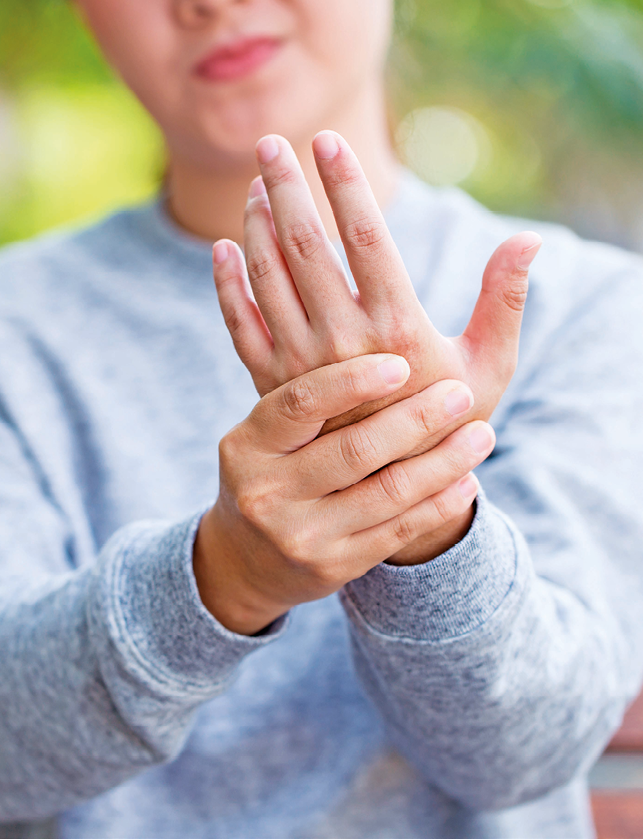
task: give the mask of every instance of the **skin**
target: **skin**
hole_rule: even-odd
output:
[[[391,147],[381,78],[388,48],[392,3],[386,0],[204,0],[74,0],[106,57],[163,130],[168,152],[169,209],[182,228],[211,241],[223,237],[243,242],[243,212],[249,183],[258,173],[254,150],[258,138],[272,131],[289,137],[313,186],[325,224],[332,233],[333,217],[317,177],[310,142],[317,131],[331,126],[348,138],[358,154],[381,203],[386,203],[394,189],[399,166]],[[208,83],[194,76],[194,65],[216,47],[236,38],[261,34],[282,37],[285,47],[274,60],[245,79],[227,83]]]
[[[225,436],[221,443],[220,498],[204,517],[197,539],[194,561],[203,599],[223,624],[248,635],[259,630],[296,604],[327,596],[424,534],[455,520],[470,508],[479,487],[469,472],[491,452],[495,439],[490,426],[481,422],[467,423],[426,454],[397,462],[406,452],[453,421],[448,398],[456,396],[455,405],[466,405],[471,395],[461,382],[441,381],[417,395],[390,406],[362,421],[317,438],[325,419],[396,391],[406,380],[410,368],[397,356],[368,355],[320,368],[278,388],[260,400],[250,417]],[[378,366],[396,359],[400,364],[400,373]],[[213,555],[216,571],[211,573]]]
[[[246,213],[246,256],[231,242],[218,242],[214,250],[215,279],[222,309],[238,352],[262,394],[304,372],[364,353],[393,350],[408,359],[412,373],[403,387],[395,393],[326,421],[321,434],[356,422],[387,405],[445,378],[468,383],[474,396],[464,418],[488,420],[511,379],[516,365],[522,312],[527,291],[527,269],[541,244],[539,235],[521,233],[502,245],[489,261],[476,309],[462,336],[447,339],[436,331],[419,301],[359,163],[345,141],[337,134],[323,131],[314,141],[318,169],[332,207],[358,291],[353,292],[334,248],[327,238],[294,152],[283,137],[263,138],[257,149],[263,175],[251,187]],[[461,539],[471,525],[472,507],[388,557],[393,564],[416,564],[438,556]],[[408,457],[433,448],[463,422],[461,418],[428,434],[402,457]],[[367,449],[375,444],[366,438],[361,444]]]
[[[485,271],[480,299],[466,332],[455,340],[440,336],[421,307],[379,211],[394,190],[398,171],[387,128],[382,78],[392,10],[390,0],[103,0],[78,0],[79,8],[110,61],[163,129],[168,149],[168,209],[183,228],[207,239],[222,239],[215,248],[215,279],[222,309],[239,355],[251,372],[261,398],[251,415],[222,439],[220,449],[220,497],[201,522],[194,549],[194,571],[203,603],[228,629],[248,635],[260,631],[293,605],[326,596],[382,561],[413,563],[428,561],[457,543],[469,529],[478,482],[469,472],[492,451],[495,436],[487,421],[514,371],[529,265],[541,240],[525,233],[500,246]],[[195,77],[193,65],[220,43],[253,34],[278,35],[285,43],[275,59],[240,80],[212,83]],[[328,238],[340,233],[360,292],[352,295]],[[258,171],[262,175],[246,200],[248,184]]]

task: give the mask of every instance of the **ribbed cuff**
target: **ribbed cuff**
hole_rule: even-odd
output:
[[[471,528],[464,539],[444,554],[424,564],[399,567],[382,563],[360,578],[346,585],[341,596],[348,615],[356,611],[363,621],[378,633],[393,637],[420,640],[438,640],[462,635],[478,627],[490,617],[507,595],[516,575],[517,549],[511,524],[489,501],[481,490],[477,502],[477,508]]]
[[[100,595],[109,633],[126,662],[127,669],[137,671],[141,678],[171,692],[210,693],[229,678],[241,660],[251,652],[270,643],[284,633],[288,622],[287,615],[276,621],[260,636],[247,637],[231,632],[221,625],[203,605],[200,599],[192,565],[193,542],[203,512],[185,522],[171,526],[161,523],[141,523],[121,529],[105,547],[107,566],[102,565]]]

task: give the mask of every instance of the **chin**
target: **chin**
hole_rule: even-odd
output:
[[[255,146],[259,139],[267,134],[275,133],[286,137],[296,149],[309,146],[316,132],[329,126],[321,115],[325,109],[319,107],[319,97],[307,97],[307,101],[300,101],[300,96],[288,96],[282,89],[276,93],[255,98],[249,102],[236,103],[233,107],[214,107],[209,103],[193,109],[174,124],[182,125],[180,131],[166,133],[169,141],[174,134],[174,148],[177,140],[186,154],[217,167],[228,166],[243,168],[256,167]]]

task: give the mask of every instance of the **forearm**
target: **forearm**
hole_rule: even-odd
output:
[[[19,589],[0,605],[3,652],[0,674],[0,820],[32,819],[53,814],[114,786],[143,769],[174,756],[183,743],[195,707],[223,690],[242,656],[269,640],[240,638],[222,628],[201,605],[189,568],[196,519],[181,525],[137,525],[120,530],[104,548],[93,567],[36,585],[21,599]]]
[[[616,632],[608,616],[595,615],[579,599],[535,576],[528,548],[518,532],[483,497],[481,509],[468,536],[459,546],[434,562],[414,568],[397,569],[385,566],[346,587],[344,603],[351,621],[357,666],[367,691],[375,701],[399,748],[420,768],[429,781],[470,808],[483,809],[512,806],[564,784],[593,761],[616,726],[628,698],[636,688],[638,676],[624,652],[627,640]]]

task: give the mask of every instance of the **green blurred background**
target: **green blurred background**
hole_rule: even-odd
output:
[[[401,153],[423,178],[434,184],[457,184],[495,210],[565,222],[583,234],[643,250],[643,0],[400,0],[397,7],[397,35],[391,58],[390,86]],[[0,243],[28,237],[50,227],[95,217],[121,204],[140,201],[157,190],[163,161],[162,141],[144,111],[107,68],[69,5],[61,0],[0,0]]]

